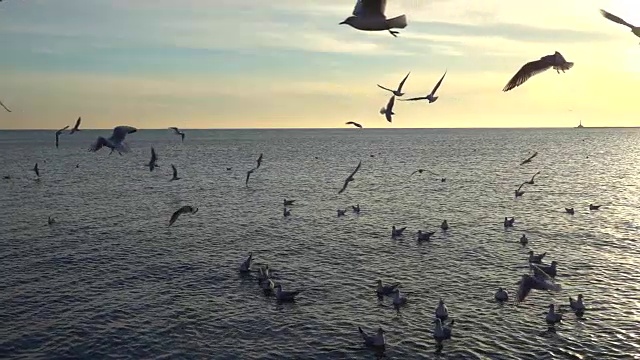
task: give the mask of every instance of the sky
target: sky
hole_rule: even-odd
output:
[[[346,127],[345,121],[359,121],[365,128],[572,127],[581,120],[585,126],[640,126],[635,88],[640,82],[640,40],[627,28],[604,19],[599,12],[600,7],[640,26],[640,2],[636,0],[481,0],[388,0],[386,16],[407,15],[408,25],[396,39],[387,32],[363,32],[338,23],[351,15],[355,0],[5,0],[0,3],[0,100],[14,112],[0,112],[0,129],[56,129],[71,124],[82,115],[84,128],[112,128],[120,124],[145,128],[335,128]],[[524,85],[506,93],[500,90],[523,64],[559,50],[575,67],[562,75],[550,70],[529,79]],[[408,97],[427,95],[446,69],[447,73],[435,103],[396,102],[394,123],[387,123],[379,111],[391,94],[376,87],[376,83],[393,88],[411,70],[404,89]]]

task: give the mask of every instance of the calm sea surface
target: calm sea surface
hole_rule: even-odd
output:
[[[168,130],[141,130],[127,138],[132,151],[124,156],[86,150],[98,135],[109,136],[111,131],[89,131],[61,136],[59,149],[54,148],[54,132],[0,132],[0,176],[11,175],[0,183],[0,358],[24,359],[101,358],[138,359],[161,358],[268,359],[368,359],[375,355],[363,346],[357,327],[372,331],[381,325],[386,331],[388,359],[640,359],[640,284],[638,280],[640,213],[640,129],[483,130],[344,130],[270,130],[188,131],[184,144]],[[557,282],[564,288],[559,294],[533,291],[524,303],[499,305],[492,300],[498,286],[514,294],[519,276],[527,271],[527,251],[531,249],[559,262]],[[276,269],[285,290],[303,290],[295,304],[280,304],[262,294],[255,279],[239,276],[237,266],[252,250],[255,260]],[[564,304],[582,292],[588,309],[582,321],[569,312],[555,334],[545,334],[544,314],[549,303]],[[446,342],[442,355],[434,355],[432,312],[442,296],[455,322],[452,340]],[[400,283],[410,302],[397,314],[388,298],[379,303],[374,293],[376,279]],[[445,218],[452,227],[445,235],[439,230],[429,243],[418,244],[412,235],[418,230],[436,230]],[[196,215],[184,215],[169,229],[169,216],[183,204],[200,208]],[[513,190],[539,169],[540,175],[522,198],[514,199]],[[360,203],[362,214],[337,218],[336,209]],[[344,193],[336,195],[343,182],[361,159],[362,168]],[[264,161],[245,188],[244,178],[262,152]],[[152,173],[146,166],[153,145],[158,153],[158,168]],[[390,226],[409,227],[403,239],[391,240]],[[282,217],[283,198],[296,200],[289,218]],[[515,216],[516,227],[505,231],[502,222],[505,216]],[[407,177],[418,168],[429,168],[448,180],[425,173]],[[171,163],[176,165],[182,179],[171,183]],[[529,165],[517,165],[533,151],[540,153]],[[31,169],[37,161],[42,175],[38,183]],[[517,239],[526,232],[530,246],[522,248]],[[589,203],[604,205],[599,212],[589,212]],[[575,216],[564,214],[564,207],[576,207]],[[58,223],[47,227],[47,216],[53,216]]]

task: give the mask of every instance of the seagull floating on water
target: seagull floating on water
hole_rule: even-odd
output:
[[[557,50],[554,54],[545,56],[538,60],[532,61],[524,65],[508,82],[503,89],[503,93],[515,88],[516,87],[521,85],[534,75],[541,73],[553,67],[558,73],[563,72],[570,69],[574,66],[574,62],[567,62],[564,57]]]
[[[295,296],[296,296],[301,292],[299,291],[284,291],[282,290],[282,286],[283,285],[279,284],[275,286],[275,295],[277,300],[281,302],[290,302],[295,301]]]
[[[284,199],[283,201],[283,205],[285,206],[289,206],[294,205],[292,204],[296,201],[294,200],[290,200]]]
[[[91,145],[89,151],[95,152],[99,150],[104,146],[116,151],[122,156],[122,152],[129,152],[128,146],[124,142],[126,135],[137,132],[136,128],[129,126],[118,126],[113,129],[112,135],[107,139],[103,137],[98,137],[95,143]]]
[[[402,15],[388,20],[385,15],[386,5],[387,0],[357,0],[352,15],[339,24],[346,24],[356,29],[364,31],[389,31],[395,38],[399,32],[390,30],[393,29],[404,29],[407,25],[406,15]]]
[[[380,114],[385,115],[386,120],[391,123],[392,121],[392,116],[396,114],[393,112],[393,108],[395,100],[395,95],[392,95],[388,102],[387,106],[380,109]]]
[[[449,228],[449,226],[447,220],[443,220],[443,221],[440,226],[443,231],[447,231]]]
[[[177,168],[176,169],[175,165],[171,164],[172,169],[173,171],[173,175],[170,181],[173,181],[181,179],[178,175]]]
[[[239,271],[242,273],[247,273],[251,272],[252,254],[253,253],[250,253],[247,259],[242,262],[239,268]]]
[[[400,97],[404,95],[404,94],[402,91],[403,86],[410,74],[410,71],[403,79],[399,84],[397,89],[395,90],[390,89],[385,87],[378,84],[376,85],[380,88],[386,90],[390,92],[394,95],[398,97]]]
[[[534,152],[531,156],[520,163],[520,165],[523,165],[531,162],[533,158],[535,158],[538,154],[537,150],[536,152]]]
[[[191,206],[182,206],[181,208],[174,212],[171,218],[168,226],[171,226],[178,218],[181,214],[189,213],[191,214],[195,214],[198,212],[198,208],[195,208]]]
[[[562,321],[562,314],[560,313],[556,313],[555,310],[555,305],[550,303],[549,308],[549,309],[545,317],[545,321],[549,324],[552,325],[558,323]]]
[[[399,229],[398,230],[394,224],[392,227],[391,237],[394,238],[402,236],[402,234],[406,228],[407,227],[403,227]]]
[[[528,258],[529,263],[537,263],[537,264],[541,263],[542,259],[546,256],[546,252],[545,252],[541,254],[535,255],[533,250],[531,250],[528,252],[529,260]]]
[[[183,142],[185,137],[185,133],[181,131],[176,127],[170,127],[168,128],[174,131],[174,134],[181,136],[181,141]]]
[[[346,211],[346,209],[342,210],[341,209],[337,209],[337,217],[345,216],[346,214],[347,209]]]
[[[55,145],[57,149],[59,146],[59,137],[65,130],[69,128],[69,126],[68,125],[63,128],[56,131],[55,136],[56,136]]]
[[[345,191],[349,183],[355,180],[353,176],[357,173],[361,166],[361,161],[359,161],[359,163],[356,168],[346,179],[342,188],[338,193],[339,194],[340,194]]]
[[[621,18],[606,11],[601,9],[600,12],[602,16],[609,20],[622,25],[626,26],[630,28],[632,33],[638,37],[640,37],[640,27],[635,26],[627,22]]]
[[[385,342],[384,331],[380,326],[378,329],[376,335],[371,336],[365,333],[361,328],[362,327],[358,327],[359,332],[361,335],[364,341],[366,346],[370,347],[383,348],[385,347]]]
[[[354,213],[359,214],[360,212],[360,207],[358,203],[356,206],[351,206]]]
[[[80,116],[76,121],[76,122],[74,126],[71,130],[69,134],[71,135],[77,132],[81,131],[79,128],[82,120]]]
[[[535,275],[543,275],[545,274],[551,277],[555,277],[557,274],[557,263],[556,261],[552,261],[550,265],[544,265],[540,264],[530,263],[530,266],[534,272]]]
[[[452,333],[452,328],[454,324],[454,319],[448,325],[444,326],[442,320],[436,317],[434,320],[435,325],[434,330],[433,337],[436,342],[436,351],[439,352],[442,350],[443,346],[442,342],[445,340],[451,339]]]
[[[447,71],[445,71],[445,72],[441,78],[432,90],[431,93],[425,96],[421,97],[417,97],[406,99],[399,99],[399,101],[413,101],[424,100],[428,100],[429,103],[432,103],[436,101],[439,97],[434,95],[440,86],[443,80],[446,75]]]
[[[523,234],[520,239],[520,243],[523,247],[527,245],[528,241],[528,240],[525,234]]]
[[[392,302],[397,311],[401,306],[406,305],[407,301],[407,299],[406,297],[401,295],[401,293],[399,289],[395,289],[394,293],[394,297]]]
[[[502,288],[499,288],[496,292],[494,296],[495,300],[499,301],[500,302],[504,302],[508,301],[508,292]]]
[[[575,212],[574,208],[565,208],[565,212],[568,214],[573,215],[575,214]]]
[[[434,232],[424,232],[423,234],[422,230],[418,230],[417,234],[417,240],[420,241],[429,241],[431,236],[432,236],[436,233]]]
[[[157,165],[157,156],[155,151],[153,147],[151,147],[151,155],[150,162],[146,165],[149,167],[150,171],[153,171]]]
[[[2,106],[7,112],[11,112],[11,110],[7,107],[0,101],[0,106]]]
[[[443,299],[441,298],[439,301],[438,305],[435,310],[435,317],[443,321],[447,319],[449,314],[448,315],[448,310],[445,304]]]
[[[358,123],[351,121],[344,123],[347,125],[352,125],[359,128],[362,128],[362,125]]]
[[[583,295],[579,293],[577,300],[575,300],[571,297],[569,297],[570,306],[576,315],[580,317],[584,314],[585,308],[583,301]]]
[[[590,204],[589,206],[589,210],[593,211],[598,210],[600,210],[598,209],[602,206],[600,205],[596,205]]]
[[[383,296],[387,296],[392,294],[400,284],[398,283],[390,285],[384,285],[383,287],[382,280],[378,279],[377,282],[377,286],[376,293],[380,299]]]

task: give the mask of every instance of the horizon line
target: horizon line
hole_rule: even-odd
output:
[[[304,127],[281,127],[259,128],[195,128],[179,127],[180,130],[233,130],[340,130],[351,131],[374,130],[463,130],[477,130],[481,129],[496,130],[510,130],[514,129],[523,130],[549,129],[638,129],[640,126],[584,126],[581,128],[575,126],[567,127],[559,127],[455,127],[451,128],[441,127],[426,127],[422,128],[418,127],[396,128],[373,127],[369,128],[343,127],[308,128]],[[26,128],[20,129],[0,128],[0,131],[57,131],[57,128]],[[80,130],[93,131],[106,131],[113,130],[113,128],[85,128]],[[136,128],[139,130],[150,130],[154,131],[165,130],[172,130],[168,128]]]

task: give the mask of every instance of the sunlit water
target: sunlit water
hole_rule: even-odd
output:
[[[0,358],[115,358],[322,359],[373,358],[374,354],[363,346],[357,327],[373,332],[380,325],[386,330],[388,359],[434,358],[433,312],[439,298],[444,298],[455,323],[453,340],[447,341],[442,356],[453,359],[627,359],[640,356],[640,286],[637,275],[640,262],[638,195],[640,191],[638,130],[604,129],[518,130],[352,130],[188,131],[184,144],[168,131],[140,131],[127,137],[133,151],[123,156],[86,152],[96,135],[109,135],[110,131],[87,131],[61,137],[60,149],[55,149],[53,132],[0,132],[0,175],[13,177],[0,183]],[[533,291],[524,304],[496,305],[492,296],[500,285],[514,294],[519,276],[527,271],[526,252],[531,249],[559,262],[557,282],[564,288],[559,294]],[[285,290],[303,289],[296,304],[279,304],[263,295],[254,279],[240,277],[237,267],[251,250],[256,260],[277,269]],[[545,334],[544,314],[549,303],[564,304],[582,292],[588,309],[582,321],[569,312],[555,334]],[[410,303],[397,314],[388,298],[381,303],[374,296],[375,279],[401,283]],[[436,231],[443,218],[452,226],[445,235],[440,230],[429,243],[418,244],[412,235],[419,229]],[[169,229],[169,216],[183,204],[200,208],[196,215],[184,215]],[[513,199],[513,190],[538,170],[543,171],[522,198]],[[362,168],[344,194],[337,195],[342,182],[362,159]],[[336,209],[360,203],[362,214],[337,218]],[[245,188],[244,177],[261,152],[265,159]],[[143,165],[149,160],[151,145],[158,151],[159,167],[153,172]],[[390,239],[391,225],[408,227],[403,240]],[[282,217],[283,198],[296,200],[290,219]],[[516,228],[504,231],[503,216],[515,216]],[[425,173],[407,177],[417,168],[429,168],[448,180]],[[535,149],[540,153],[529,165],[517,165]],[[182,181],[170,182],[172,163],[178,167]],[[38,161],[42,179],[36,183],[31,167]],[[517,241],[525,232],[530,245],[523,249]],[[600,212],[589,212],[589,203],[604,205]],[[576,207],[575,216],[564,214],[564,207]],[[53,216],[58,223],[47,227],[47,216]]]

